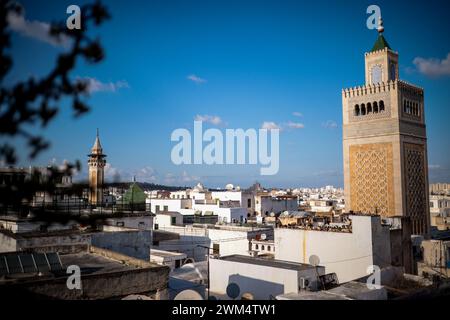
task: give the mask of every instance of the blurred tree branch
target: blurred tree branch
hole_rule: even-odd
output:
[[[24,11],[22,6],[15,1],[7,0],[0,0],[0,137],[2,141],[0,145],[0,162],[11,167],[19,161],[16,148],[11,141],[18,137],[26,140],[28,158],[33,159],[50,146],[50,142],[40,135],[33,134],[29,129],[38,127],[45,128],[56,116],[60,108],[60,104],[63,99],[71,100],[74,117],[79,117],[91,109],[82,101],[81,97],[89,92],[88,83],[78,79],[72,80],[69,73],[76,67],[76,63],[81,60],[94,64],[98,63],[104,59],[104,51],[98,39],[93,39],[87,34],[90,28],[97,27],[111,17],[100,1],[81,7],[81,29],[68,30],[65,22],[52,23],[48,34],[58,42],[63,39],[71,45],[58,56],[53,68],[44,76],[38,80],[32,77],[7,86],[4,82],[6,77],[12,69],[14,62],[14,56],[10,54],[12,30],[9,25],[9,18],[13,15],[23,15]],[[73,164],[67,163],[61,168],[55,166],[47,168],[45,173],[36,169],[31,170],[29,178],[25,180],[9,182],[0,186],[0,205],[7,206],[8,204],[19,205],[26,201],[30,201],[38,190],[52,194],[57,188],[57,177],[62,174],[72,176],[74,170],[80,170],[80,161]],[[80,190],[67,190],[68,194],[75,193],[81,197]]]
[[[70,80],[69,72],[75,68],[77,60],[81,58],[90,63],[99,63],[105,56],[99,40],[90,38],[87,34],[90,26],[98,26],[110,17],[105,7],[98,1],[93,4],[84,5],[81,9],[82,28],[70,30],[66,28],[65,23],[52,23],[50,31],[50,35],[58,41],[63,38],[70,40],[70,49],[66,52],[60,54],[53,69],[39,81],[31,77],[25,81],[17,83],[10,87],[6,87],[3,82],[13,65],[13,57],[7,52],[11,45],[11,31],[8,25],[8,18],[11,14],[22,15],[24,10],[17,2],[8,0],[0,0],[0,49],[0,137],[14,137],[19,136],[26,139],[29,150],[29,156],[32,160],[42,151],[49,147],[50,143],[41,136],[33,134],[26,130],[26,126],[33,125],[47,126],[50,121],[54,119],[60,109],[59,104],[62,98],[71,98],[75,118],[89,111],[89,107],[81,99],[81,95],[88,93],[88,82],[81,80]],[[6,142],[0,145],[0,160],[9,165],[13,165],[18,161],[16,149],[11,143]]]

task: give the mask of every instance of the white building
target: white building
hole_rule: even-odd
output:
[[[183,224],[183,215],[178,212],[169,211],[165,212],[161,212],[156,214],[153,220],[153,226],[155,230],[167,227],[176,226],[182,226]]]
[[[274,240],[259,240],[255,239],[251,241],[251,255],[257,255],[255,256],[262,255],[274,255],[275,253],[275,244]]]
[[[235,299],[239,299],[244,293],[250,293],[254,299],[261,300],[268,300],[280,294],[297,293],[302,290],[317,290],[319,282],[317,277],[325,273],[325,268],[320,266],[316,267],[306,264],[297,263],[238,255],[224,256],[219,259],[210,258],[210,294],[222,299],[230,299],[227,295],[227,288],[229,284],[234,283],[239,287],[239,295]]]
[[[251,243],[252,239],[259,239],[263,237],[267,239],[273,239],[273,228],[255,228],[238,226],[220,225],[200,227],[187,226],[183,227],[176,226],[164,227],[159,227],[160,230],[177,233],[181,238],[177,240],[161,241],[152,247],[161,250],[183,252],[187,254],[187,257],[197,261],[204,261],[208,252],[204,247],[209,247],[214,254],[221,256],[231,255],[233,254],[248,255],[251,248]]]
[[[149,230],[153,230],[154,218],[153,214],[135,214],[127,216],[125,215],[121,217],[109,218],[105,221],[106,225],[126,228],[130,229]]]
[[[183,265],[186,258],[187,258],[186,254],[182,253],[172,252],[160,250],[152,249],[151,252],[150,258],[150,262],[153,262],[158,264],[161,265],[169,266],[171,270],[172,271],[179,268]]]
[[[240,201],[231,200],[231,199],[222,201],[219,199],[196,199],[191,197],[189,198],[168,198],[146,199],[146,203],[150,205],[151,212],[155,213],[164,212],[178,212],[184,215],[217,215],[220,223],[243,223],[247,217],[247,209],[241,207]],[[228,199],[228,196],[223,195],[222,199]]]
[[[210,202],[194,201],[193,209],[201,213],[201,215],[217,215],[220,223],[243,223],[247,217],[247,209],[237,206],[239,204],[231,203],[224,203],[217,200],[216,202]]]
[[[381,220],[379,216],[365,216],[354,215],[350,216],[352,224],[351,232],[322,231],[314,230],[308,230],[297,228],[276,228],[274,236],[276,250],[275,253],[275,259],[284,260],[302,263],[309,263],[310,256],[316,255],[319,259],[319,264],[325,267],[327,273],[336,273],[340,283],[350,281],[367,275],[367,268],[373,265],[377,265],[381,268],[390,265],[391,261],[390,236],[389,227],[381,225]]]
[[[298,208],[298,202],[297,197],[293,196],[281,196],[273,197],[267,194],[256,194],[255,197],[255,211],[256,215],[267,216],[271,213],[279,213],[285,211],[296,211]]]
[[[192,209],[192,199],[179,199],[163,198],[151,199],[146,199],[146,203],[150,206],[151,213],[165,212],[169,211],[176,212],[181,212],[182,209]]]

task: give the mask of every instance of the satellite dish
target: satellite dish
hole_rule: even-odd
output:
[[[227,296],[233,299],[236,299],[239,295],[240,291],[240,287],[235,283],[231,283],[227,286],[226,290]]]
[[[182,291],[175,296],[174,300],[203,300],[203,297],[196,291],[189,289]]]
[[[266,234],[261,234],[261,240],[266,240],[267,237]]]
[[[311,255],[309,258],[309,263],[313,266],[318,266],[320,262],[320,258],[316,255]]]
[[[195,263],[195,260],[192,258],[187,258],[186,260],[185,258],[184,265],[187,264],[191,264]]]

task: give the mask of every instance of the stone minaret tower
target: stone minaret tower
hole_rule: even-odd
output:
[[[364,213],[379,214],[384,217],[406,217],[412,234],[429,235],[428,175],[427,146],[424,106],[424,93],[423,89],[403,81],[399,80],[398,53],[392,50],[383,35],[383,23],[380,17],[378,30],[379,34],[372,50],[365,54],[365,85],[342,90],[343,116],[343,139],[344,175],[346,210]]]
[[[89,155],[88,166],[89,164],[89,203],[93,205],[101,205],[103,200],[104,167],[106,163],[105,159],[106,155],[103,152],[100,142],[98,130],[97,128],[97,133],[95,142],[93,146]]]

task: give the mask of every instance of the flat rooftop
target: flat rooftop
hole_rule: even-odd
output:
[[[349,298],[342,295],[333,294],[326,291],[319,291],[315,292],[305,291],[301,291],[297,293],[290,293],[278,295],[275,300],[353,300]]]
[[[80,267],[81,275],[91,275],[108,273],[115,272],[124,272],[132,270],[139,269],[137,266],[127,264],[99,255],[86,252],[81,253],[60,255],[62,265],[66,267],[72,265],[77,265]]]
[[[62,265],[62,270],[43,274],[42,276],[37,273],[15,274],[9,275],[0,281],[0,295],[6,295],[17,299],[25,297],[48,299],[60,299],[67,300],[80,299],[105,299],[123,297],[131,294],[154,293],[167,287],[169,271],[169,267],[137,259],[107,250],[91,247],[92,250],[73,254],[63,254],[59,255]],[[67,279],[69,275],[65,272],[66,268],[71,265],[80,266],[83,290],[71,290],[67,288]]]
[[[184,253],[176,252],[172,252],[163,250],[159,250],[151,248],[150,254],[151,256],[168,257],[186,257],[186,254]]]
[[[228,256],[220,257],[219,260],[229,261],[233,262],[263,266],[275,268],[291,270],[295,270],[299,271],[314,268],[314,266],[307,264],[298,263],[285,261],[281,260],[267,259],[258,257],[254,257],[241,255],[232,255]]]
[[[66,229],[57,230],[39,231],[28,231],[15,233],[9,230],[4,229],[0,229],[0,233],[1,233],[14,239],[24,239],[44,237],[56,237],[76,235],[89,234],[93,233],[97,233],[100,231],[88,228],[83,230],[75,229],[71,229]]]

